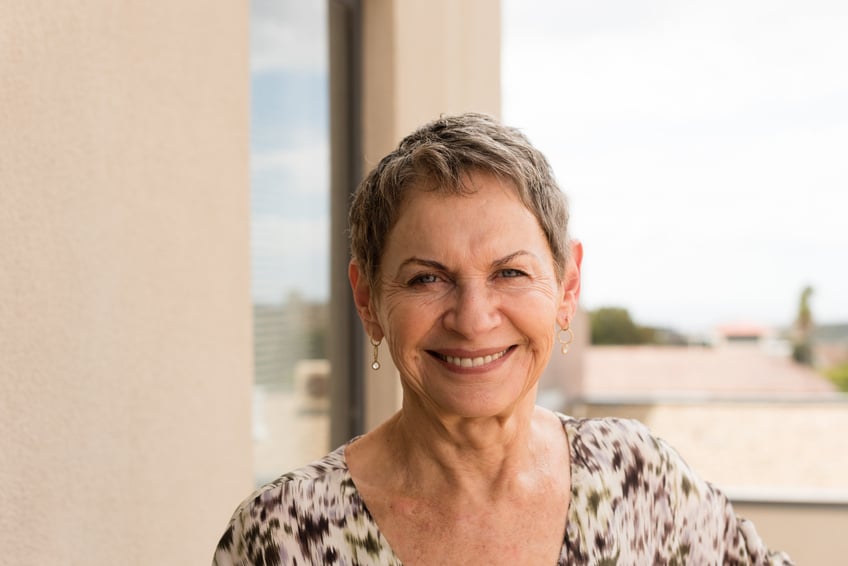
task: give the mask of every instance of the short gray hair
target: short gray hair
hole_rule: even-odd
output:
[[[569,214],[566,200],[555,179],[548,161],[519,130],[502,124],[491,116],[477,113],[467,113],[442,117],[424,125],[405,138],[369,172],[356,191],[349,214],[351,253],[372,288],[376,287],[387,236],[397,221],[401,207],[411,188],[446,192],[453,194],[470,194],[474,190],[466,185],[468,174],[475,172],[487,173],[508,182],[515,190],[523,204],[534,214],[550,246],[557,275],[560,281],[564,276],[570,250],[567,232]]]

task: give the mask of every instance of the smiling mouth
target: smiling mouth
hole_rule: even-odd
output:
[[[432,351],[429,352],[434,356],[450,365],[462,368],[472,368],[481,367],[497,360],[501,358],[509,352],[514,346],[510,346],[502,351],[490,355],[475,357],[458,357],[445,355]]]

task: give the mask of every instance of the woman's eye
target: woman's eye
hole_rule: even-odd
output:
[[[422,274],[414,277],[407,283],[410,285],[417,285],[433,283],[437,282],[439,279],[436,275],[432,274]]]
[[[506,278],[514,278],[524,276],[527,274],[521,270],[509,268],[507,269],[503,269],[498,272],[498,276]]]

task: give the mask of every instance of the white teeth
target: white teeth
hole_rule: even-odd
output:
[[[507,350],[490,355],[487,355],[483,357],[467,358],[463,358],[451,356],[444,356],[445,361],[453,365],[459,366],[463,368],[479,367],[492,362],[504,356]]]

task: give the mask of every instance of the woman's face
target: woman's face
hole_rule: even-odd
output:
[[[521,401],[533,402],[536,383],[549,358],[557,328],[571,318],[579,292],[579,264],[582,252],[577,244],[564,281],[557,279],[550,247],[535,217],[519,200],[513,189],[492,176],[472,173],[469,184],[475,189],[471,195],[459,196],[429,191],[412,191],[387,239],[375,296],[354,263],[350,272],[356,302],[367,331],[374,339],[383,338],[401,375],[405,398],[442,414],[466,417],[502,416],[511,413]]]

